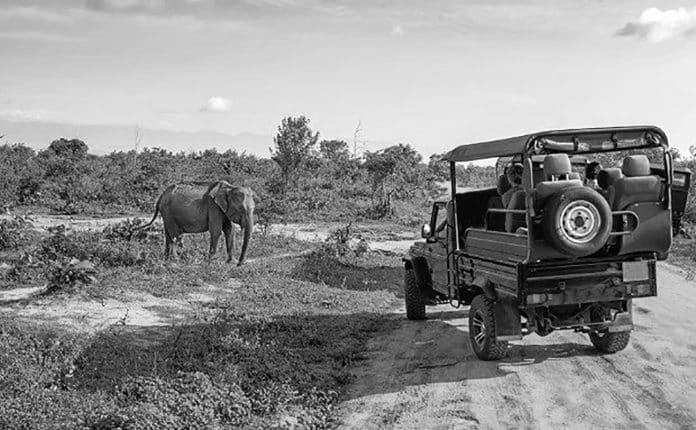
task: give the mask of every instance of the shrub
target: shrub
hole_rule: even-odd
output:
[[[13,218],[0,220],[0,250],[5,249],[10,249],[18,247],[26,241],[28,234],[27,229],[31,228],[32,224],[28,217],[16,216]]]
[[[359,235],[355,234],[352,225],[352,221],[344,227],[332,230],[320,248],[319,253],[331,258],[335,258],[342,262],[354,262],[355,259],[364,255],[369,249],[366,240]]]
[[[96,271],[94,264],[86,260],[80,261],[75,258],[67,262],[61,261],[52,261],[48,263],[46,270],[46,278],[49,282],[48,291],[60,290],[74,287],[80,284],[89,284],[96,281],[95,275]]]
[[[145,240],[147,237],[147,233],[146,229],[139,228],[145,223],[141,218],[133,218],[132,220],[128,219],[118,223],[105,227],[102,233],[106,239],[131,241],[132,239],[139,240]]]

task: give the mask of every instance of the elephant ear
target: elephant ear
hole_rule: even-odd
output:
[[[214,202],[219,206],[224,213],[228,212],[229,205],[227,197],[225,192],[223,183],[219,181],[216,185],[211,188],[208,194],[213,198]]]

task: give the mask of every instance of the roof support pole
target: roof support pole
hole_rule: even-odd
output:
[[[452,218],[455,222],[453,228],[454,228],[455,240],[453,241],[455,245],[455,250],[459,250],[459,230],[457,214],[457,204],[455,196],[456,196],[456,173],[455,162],[450,162],[451,197],[453,214]]]

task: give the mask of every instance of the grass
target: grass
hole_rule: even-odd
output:
[[[692,267],[696,261],[696,225],[689,222],[682,222],[682,230],[683,234],[679,234],[673,238],[669,253],[668,261],[673,264],[678,266],[688,271],[692,271]]]
[[[0,319],[0,428],[86,428],[90,429],[173,428],[330,428],[336,425],[334,409],[343,387],[352,380],[351,366],[363,359],[367,342],[377,331],[389,330],[397,322],[383,311],[394,307],[400,295],[401,262],[396,257],[372,254],[345,260],[326,252],[324,247],[279,236],[256,234],[250,248],[250,264],[240,267],[224,263],[224,255],[207,262],[205,255],[205,236],[187,238],[186,251],[174,264],[161,261],[161,243],[157,238],[123,245],[117,241],[105,242],[99,234],[87,233],[71,237],[96,265],[98,282],[63,290],[62,296],[99,295],[117,297],[139,291],[170,298],[184,295],[210,284],[226,290],[228,298],[205,304],[184,323],[171,326],[117,326],[89,335],[73,333],[45,322],[20,322],[7,316]],[[133,261],[127,256],[144,252],[144,261]],[[27,252],[31,245],[18,248],[16,253]],[[75,251],[60,240],[68,253]]]

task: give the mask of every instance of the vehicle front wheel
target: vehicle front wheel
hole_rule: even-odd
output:
[[[623,332],[590,332],[589,335],[590,340],[596,349],[605,353],[614,353],[625,349],[629,342],[630,338],[630,331],[625,331]]]
[[[422,320],[426,318],[426,309],[425,300],[418,284],[415,272],[413,269],[406,269],[405,272],[404,288],[406,309],[406,315],[409,320]]]
[[[480,293],[472,300],[469,312],[469,335],[473,350],[479,359],[487,361],[502,359],[506,355],[507,349],[507,342],[501,341],[495,341],[495,315],[494,310],[495,302],[491,299]]]

